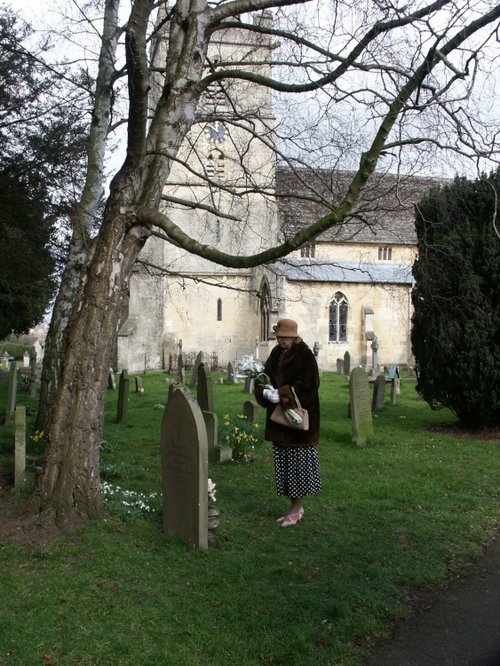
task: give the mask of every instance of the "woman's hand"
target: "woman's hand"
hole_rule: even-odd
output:
[[[280,399],[279,396],[278,389],[269,389],[267,388],[263,390],[263,397],[269,401],[270,402],[275,404],[279,403]]]

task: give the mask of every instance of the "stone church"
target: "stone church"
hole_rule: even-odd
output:
[[[352,365],[370,366],[371,347],[376,337],[380,364],[412,365],[410,338],[412,267],[416,249],[413,206],[433,183],[416,177],[403,180],[389,175],[375,175],[350,219],[278,262],[255,268],[227,269],[154,236],[147,241],[130,282],[130,294],[118,335],[116,367],[134,372],[167,368],[178,351],[215,355],[221,368],[249,353],[264,361],[275,342],[272,327],[282,317],[298,320],[300,337],[316,352],[320,369],[335,370],[336,360],[349,351]],[[164,190],[163,212],[198,242],[237,256],[253,255],[282,242],[287,235],[325,215],[348,187],[349,173],[308,169],[277,160],[273,136],[274,122],[271,90],[234,79],[208,89],[199,104],[199,120],[188,136]],[[269,76],[274,43],[269,35],[247,32],[243,42],[241,32],[227,29],[213,43],[208,57],[212,66],[241,66]],[[254,19],[260,25],[270,24],[269,14]]]

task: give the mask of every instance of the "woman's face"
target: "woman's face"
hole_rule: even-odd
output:
[[[294,337],[287,337],[277,336],[277,341],[281,348],[288,350],[293,346],[295,339]]]

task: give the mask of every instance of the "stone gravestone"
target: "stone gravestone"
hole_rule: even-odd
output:
[[[108,374],[108,388],[111,389],[116,390],[116,381],[113,369],[111,368],[110,367]]]
[[[227,367],[228,379],[227,377],[229,385],[230,384],[237,384],[238,382],[234,368],[233,364],[229,362]]]
[[[373,387],[372,403],[371,405],[372,411],[379,411],[383,408],[385,397],[385,388],[386,382],[384,374],[379,374],[376,378]]]
[[[181,390],[176,390],[171,396],[164,412],[161,431],[161,456],[163,511],[163,531],[166,536],[177,536],[187,544],[203,550],[208,549],[208,471],[207,436],[204,419],[199,405]]]
[[[201,364],[204,364],[204,354],[201,350],[196,356],[193,370],[191,378],[190,387],[194,389],[197,385],[198,377],[198,369]]]
[[[185,381],[185,359],[184,355],[181,351],[178,356],[177,380],[178,385],[179,384],[184,385]]]
[[[29,368],[30,364],[30,359],[29,352],[26,350],[23,355],[23,367],[25,368]]]
[[[344,355],[343,364],[343,374],[349,376],[350,374],[350,369],[351,361],[350,354],[347,350]]]
[[[143,395],[144,393],[144,389],[142,385],[142,381],[140,377],[135,377],[135,390],[137,394]]]
[[[248,422],[253,424],[258,422],[258,403],[248,400],[243,403],[243,413],[245,417]]]
[[[26,476],[26,410],[25,406],[18,406],[15,411],[15,444],[14,477],[14,485],[17,489],[24,484]]]
[[[367,373],[361,368],[354,368],[351,373],[349,382],[350,406],[352,429],[352,441],[358,445],[363,445],[374,433],[373,428],[371,408],[369,396],[369,386]]]
[[[254,378],[249,376],[245,378],[244,391],[246,393],[253,394],[254,390]]]
[[[8,382],[8,391],[6,415],[6,422],[11,422],[14,418],[14,414],[16,406],[17,382],[17,363],[13,360],[10,365],[9,375]]]
[[[388,377],[391,381],[390,404],[392,405],[396,405],[396,396],[400,394],[400,378],[399,369],[397,365],[393,364],[389,367]]]
[[[119,382],[118,394],[117,413],[117,422],[120,423],[125,421],[127,417],[128,407],[129,381],[128,371],[125,368],[120,375]]]
[[[339,358],[337,358],[336,361],[336,365],[337,373],[339,374],[343,374],[343,359]]]
[[[200,407],[203,411],[214,412],[213,393],[212,379],[209,371],[204,364],[201,364],[198,369],[197,392],[197,400]]]

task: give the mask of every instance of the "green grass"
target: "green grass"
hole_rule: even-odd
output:
[[[411,592],[416,588],[440,586],[469,564],[499,526],[496,499],[499,466],[498,442],[448,435],[430,427],[454,421],[448,411],[432,412],[416,395],[412,381],[404,379],[397,406],[387,404],[375,417],[375,438],[366,447],[354,447],[347,412],[348,393],[346,377],[324,372],[321,385],[322,433],[320,448],[323,492],[305,501],[305,518],[296,529],[279,529],[274,520],[286,507],[286,500],[275,496],[271,449],[267,442],[256,450],[254,463],[211,466],[208,474],[216,482],[221,521],[216,541],[206,553],[191,550],[175,539],[164,540],[158,511],[144,516],[115,502],[107,519],[92,523],[76,537],[38,547],[8,543],[0,547],[0,664],[29,666],[57,660],[57,665],[167,665],[191,666],[260,665],[305,666],[319,663],[340,666],[358,665],[372,641],[387,632],[395,620],[408,615]],[[130,392],[127,424],[116,424],[117,391],[107,394],[105,441],[102,448],[103,477],[112,484],[146,495],[156,493],[152,508],[159,506],[160,474],[159,433],[163,410],[156,407],[167,397],[166,374],[143,374],[144,396]],[[214,398],[220,420],[225,413],[236,419],[247,396],[241,386],[214,384]]]

